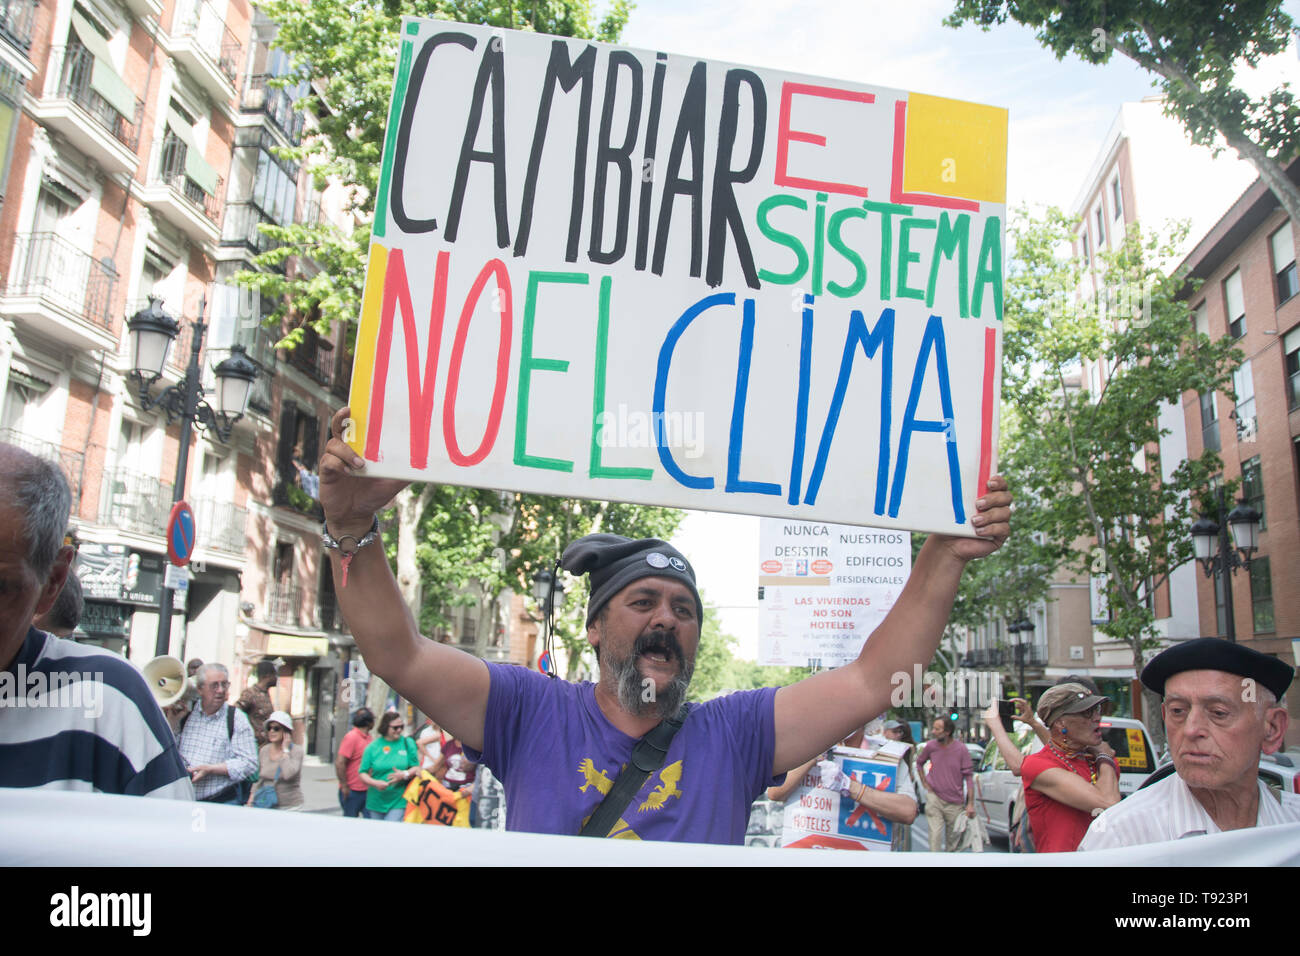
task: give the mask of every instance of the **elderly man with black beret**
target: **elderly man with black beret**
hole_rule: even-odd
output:
[[[1300,822],[1300,811],[1279,804],[1258,777],[1259,756],[1281,748],[1289,720],[1283,701],[1293,676],[1292,668],[1275,658],[1218,638],[1200,638],[1173,646],[1150,661],[1140,674],[1144,686],[1163,697],[1162,711],[1176,772],[1105,811],[1093,822],[1078,849],[1091,850],[1138,845],[1236,829]]]
[[[685,557],[664,541],[592,534],[571,544],[561,562],[571,573],[591,575],[586,637],[597,653],[600,682],[573,684],[510,665],[491,663],[420,636],[377,539],[377,515],[406,482],[364,477],[364,462],[341,440],[347,408],[336,413],[320,469],[320,499],[326,518],[323,539],[331,557],[340,607],[371,670],[466,745],[467,755],[486,764],[505,785],[510,830],[622,838],[741,844],[750,805],[765,788],[889,708],[892,676],[929,663],[943,633],[966,562],[996,551],[1009,532],[1010,497],[1004,479],[994,476],[972,512],[973,538],[930,535],[894,608],[852,664],[816,675],[795,685],[733,694],[696,706],[682,706],[698,649],[703,613],[693,570]]]

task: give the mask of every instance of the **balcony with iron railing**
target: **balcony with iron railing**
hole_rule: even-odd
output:
[[[266,619],[269,623],[296,628],[300,626],[301,616],[301,588],[280,581],[269,586],[265,614]]]
[[[58,465],[69,483],[75,511],[76,503],[80,496],[81,479],[85,456],[83,452],[70,450],[54,443],[36,437],[12,427],[0,428],[0,442],[18,447],[43,460],[49,461]]]
[[[262,113],[296,146],[300,141],[304,125],[304,114],[293,108],[294,94],[290,90],[269,85],[268,80],[275,78],[267,74],[250,75],[240,106],[244,111]]]
[[[339,606],[336,595],[332,592],[322,590],[318,595],[317,607],[318,623],[321,630],[344,634],[350,634],[350,630]]]
[[[303,204],[297,222],[304,225],[312,226],[316,225],[321,221],[322,215],[322,207],[319,199],[306,199]]]
[[[29,50],[34,30],[38,5],[38,0],[0,0],[0,36],[25,54]]]
[[[167,185],[174,191],[179,193],[211,222],[216,224],[220,217],[220,204],[215,195],[208,193],[186,173],[186,160],[189,147],[178,137],[167,135],[162,141],[156,176],[157,181]],[[223,179],[218,177],[215,193],[220,193]]]
[[[332,342],[321,338],[314,328],[308,326],[305,330],[304,338],[297,346],[287,352],[289,364],[308,375],[320,384],[329,388],[333,379],[335,360],[335,350]]]
[[[185,61],[190,50],[196,51],[205,63],[185,64],[203,80],[212,67],[228,84],[232,91],[237,85],[243,54],[242,45],[217,11],[207,0],[183,0],[176,7],[170,31],[170,38],[191,41],[189,49],[174,50],[173,55]]]
[[[350,385],[352,366],[352,357],[344,350],[336,349],[334,353],[337,357],[330,389],[332,395],[343,400],[348,400],[350,393]]]
[[[105,474],[100,501],[99,522],[112,525],[126,531],[158,536],[163,535],[172,505],[173,484],[121,468]]]
[[[251,202],[231,202],[226,205],[220,244],[224,247],[232,247],[241,246],[256,255],[279,248],[283,243],[266,235],[258,227],[263,224],[273,226],[278,224]],[[283,271],[284,265],[282,261],[278,266],[279,271]]]
[[[101,128],[129,150],[134,151],[139,144],[139,128],[136,121],[141,114],[143,102],[137,97],[134,116],[123,116],[90,86],[96,60],[89,50],[77,43],[71,43],[65,46],[51,48],[51,65],[57,65],[58,84],[52,92],[53,96],[68,99],[80,106]]]
[[[196,546],[241,556],[245,551],[248,511],[231,503],[208,498],[196,497],[193,502],[196,528]]]
[[[9,275],[4,287],[3,303],[6,314],[38,324],[46,334],[77,348],[97,348],[113,344],[111,303],[118,275],[110,259],[97,260],[54,232],[20,234],[14,237],[14,251]]]
[[[1040,644],[1026,644],[1013,646],[1009,662],[1016,664],[1020,663],[1023,656],[1023,663],[1028,666],[1040,666],[1048,664],[1048,649],[1046,645]]]

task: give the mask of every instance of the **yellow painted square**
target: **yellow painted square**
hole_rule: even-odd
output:
[[[1008,113],[1006,109],[910,92],[907,100],[903,191],[1005,204]]]

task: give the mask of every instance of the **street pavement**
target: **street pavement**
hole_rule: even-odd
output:
[[[302,771],[301,786],[304,800],[303,811],[338,816],[343,816],[338,801],[338,784],[332,762],[313,755],[309,755],[304,758]]]

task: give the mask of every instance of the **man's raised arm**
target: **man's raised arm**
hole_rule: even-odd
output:
[[[381,543],[376,541],[356,551],[348,566],[345,586],[340,549],[329,550],[338,603],[368,668],[460,740],[474,749],[482,749],[490,673],[481,659],[422,637],[402,596]],[[349,551],[371,528],[375,517],[407,483],[399,480],[362,477],[365,462],[342,440],[342,432],[351,410],[345,407],[333,415],[330,437],[320,463],[320,497],[329,533]]]
[[[891,611],[865,644],[859,658],[844,667],[825,672],[778,690],[775,699],[776,741],[773,773],[784,773],[831,746],[889,708],[893,674],[912,675],[914,664],[924,668],[932,660],[949,618],[963,569],[969,560],[993,553],[1008,535],[1011,497],[1004,479],[996,475],[989,480],[987,493],[977,501],[972,524],[979,538],[930,535],[917,558],[908,581]]]

